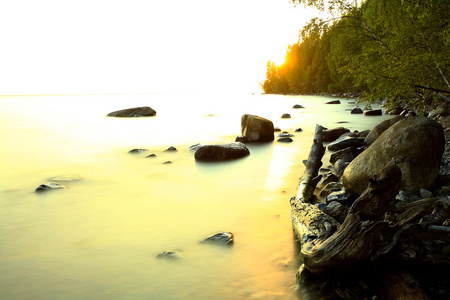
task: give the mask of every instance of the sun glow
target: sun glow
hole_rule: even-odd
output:
[[[206,0],[183,1],[179,0],[169,1],[138,0],[132,1],[87,0],[73,1],[44,0],[40,1],[19,0],[15,1],[3,1],[0,5],[0,27],[8,29],[0,31],[0,39],[5,47],[1,48],[0,94],[112,93],[123,93],[189,91],[208,91],[239,90],[254,91],[258,86],[258,82],[265,79],[266,61],[271,60],[278,64],[283,63],[288,45],[297,42],[299,29],[316,13],[294,5],[287,0],[231,0],[226,3]]]

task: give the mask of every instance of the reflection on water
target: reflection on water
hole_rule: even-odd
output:
[[[2,132],[0,192],[0,299],[233,299],[299,299],[295,287],[295,272],[297,268],[290,217],[289,198],[295,194],[298,178],[303,172],[302,160],[307,158],[316,122],[331,128],[339,121],[348,121],[347,128],[361,130],[370,128],[387,116],[375,118],[351,115],[344,110],[348,105],[325,106],[326,98],[293,96],[191,95],[162,95],[0,97],[0,124]],[[292,132],[294,128],[303,127],[303,132],[296,133],[292,144],[248,145],[251,155],[240,160],[223,163],[196,163],[188,146],[200,142],[229,142],[240,133],[240,116],[245,113],[257,114],[273,120],[276,126]],[[147,104],[158,112],[155,118],[123,119],[105,117],[110,111]],[[37,194],[33,190],[49,178],[68,174],[78,174],[82,181],[64,182],[68,189]],[[230,249],[198,243],[204,238],[219,231],[232,231],[235,236],[235,244]],[[170,250],[179,250],[183,256],[182,260],[170,261],[156,259],[156,254]],[[134,155],[126,153],[133,148],[146,148],[150,152]],[[307,108],[299,110],[290,109],[297,102]],[[173,153],[163,151],[173,145],[179,150]],[[279,118],[286,111],[292,115],[291,119]],[[158,154],[153,158],[145,158],[150,153]]]

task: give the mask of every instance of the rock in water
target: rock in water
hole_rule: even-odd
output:
[[[334,141],[344,134],[350,132],[350,130],[346,128],[342,127],[337,127],[339,128],[329,129],[324,129],[322,132],[323,136],[322,138],[323,142],[329,142]]]
[[[432,190],[436,182],[439,172],[441,158],[444,150],[445,140],[443,130],[440,124],[430,119],[419,117],[404,119],[399,121],[390,127],[383,133],[363,152],[353,160],[343,173],[342,181],[346,189],[359,196],[367,187],[370,178],[378,174],[384,166],[394,159],[402,173],[402,185],[401,189],[411,194],[417,194],[421,188]]]
[[[233,233],[229,232],[221,232],[208,237],[201,241],[201,243],[208,243],[222,245],[232,245],[234,242],[234,237]]]
[[[267,119],[257,116],[248,114],[244,114],[241,119],[241,129],[242,135],[246,138],[248,142],[270,142],[274,140],[274,127],[273,122]]]
[[[147,106],[143,106],[145,107],[140,107],[125,109],[112,112],[107,115],[107,116],[112,117],[145,117],[154,116],[156,115],[156,111],[151,108]]]
[[[236,159],[244,157],[249,155],[250,153],[246,145],[240,142],[230,142],[232,143],[220,144],[201,144],[196,147],[196,151],[194,155],[195,159],[201,161],[224,161]]]
[[[176,260],[182,258],[182,256],[180,252],[176,251],[165,251],[155,256],[160,259],[165,259]]]
[[[42,184],[37,188],[36,188],[35,192],[39,193],[51,190],[66,189],[66,186],[62,185],[63,184],[53,183],[45,183],[47,184]]]

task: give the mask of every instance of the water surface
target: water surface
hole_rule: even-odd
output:
[[[298,264],[290,217],[289,198],[296,193],[297,182],[304,169],[301,160],[307,159],[316,123],[330,128],[344,126],[352,130],[369,129],[389,116],[369,117],[351,114],[345,109],[354,107],[344,98],[341,105],[324,105],[330,98],[309,96],[188,94],[152,94],[142,95],[28,96],[0,98],[0,127],[2,131],[0,153],[0,299],[279,299],[307,299],[295,287],[295,274]],[[245,113],[256,114],[272,120],[277,127],[290,132],[300,126],[304,131],[295,133],[294,142],[289,144],[273,143],[249,146],[251,156],[227,163],[197,163],[188,147],[199,142],[230,142],[240,133],[240,117]],[[105,117],[112,110],[147,105],[157,110],[157,117],[125,119]],[[65,183],[68,189],[37,194],[33,190],[49,178],[69,174],[80,175],[81,181]],[[235,236],[235,245],[228,248],[199,244],[203,238],[220,231],[232,231]],[[156,260],[156,255],[167,250],[179,250],[183,256],[179,261]],[[132,148],[146,148],[148,152],[136,155],[127,154]],[[280,119],[282,113],[291,113],[292,119]],[[176,146],[178,152],[164,152],[170,146]],[[302,104],[305,109],[292,109],[293,104]],[[145,158],[150,153],[158,154],[156,158]]]

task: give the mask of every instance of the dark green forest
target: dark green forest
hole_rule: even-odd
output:
[[[266,80],[261,84],[265,93],[290,93],[301,94],[324,93],[358,93],[366,100],[389,99],[391,104],[420,98],[425,101],[450,101],[450,0],[368,0],[364,1],[320,0],[296,0],[292,3],[313,6],[329,12],[330,19],[325,20],[317,18],[312,19],[300,32],[298,42],[288,47],[285,61],[280,67],[269,61],[267,65]]]

